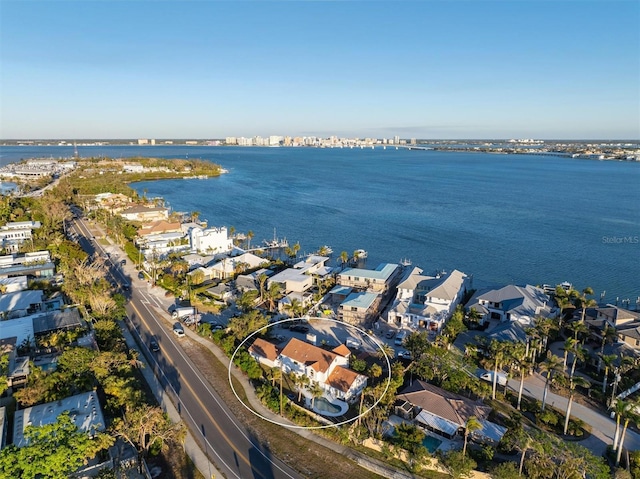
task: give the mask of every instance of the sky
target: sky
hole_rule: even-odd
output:
[[[227,138],[277,135],[445,139],[453,138],[640,139],[640,0],[512,0],[278,1],[60,1],[0,0],[0,139]]]

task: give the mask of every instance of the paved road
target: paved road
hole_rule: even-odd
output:
[[[130,277],[117,261],[109,262],[112,276],[121,282],[125,280],[133,286],[129,294],[128,312],[136,330],[147,345],[152,336],[156,338],[160,346],[160,351],[152,356],[156,362],[152,365],[166,392],[173,400],[180,415],[201,447],[224,475],[229,478],[279,479],[289,479],[302,477],[295,471],[271,455],[268,448],[262,444],[236,420],[210,385],[201,377],[196,368],[178,344],[181,339],[173,334],[165,305],[155,297],[144,293],[148,283]],[[84,235],[90,238],[91,234],[82,221],[75,221],[72,229],[80,232],[79,241],[87,251],[103,254],[104,250],[95,242],[91,244],[80,236]]]
[[[580,419],[591,426],[592,432],[591,437],[579,443],[586,447],[596,454],[600,455],[604,453],[607,446],[613,443],[613,438],[615,431],[615,421],[599,412],[577,403],[574,401],[572,405],[571,415]],[[543,394],[545,379],[542,375],[536,373],[526,379],[524,383],[523,394],[541,400]],[[546,403],[562,411],[566,410],[568,400],[564,397],[548,391]],[[625,439],[625,447],[629,450],[640,450],[640,435],[628,428]],[[508,386],[517,393],[521,382],[517,379],[511,379]]]

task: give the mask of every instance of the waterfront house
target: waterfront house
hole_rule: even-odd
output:
[[[129,221],[135,221],[144,223],[168,219],[168,209],[163,207],[153,206],[146,206],[139,205],[131,207],[125,209],[118,214]]]
[[[616,329],[617,341],[622,343],[628,348],[640,353],[640,312],[630,310],[608,303],[605,307],[588,308],[585,315],[585,322],[591,330],[592,337],[598,342],[602,340],[602,331],[607,327]],[[577,316],[581,315],[581,311],[575,311]]]
[[[423,328],[436,332],[440,331],[445,322],[466,293],[469,286],[469,279],[467,275],[457,270],[447,274],[432,276],[425,276],[420,268],[413,268],[409,274],[398,284],[396,297],[387,314],[387,321],[400,327]]]
[[[267,288],[273,283],[277,283],[281,285],[282,289],[285,294],[292,293],[303,293],[312,288],[314,284],[323,279],[331,272],[325,265],[329,258],[324,256],[315,255],[311,255],[289,268],[285,269],[269,278]]]
[[[151,234],[142,237],[138,237],[136,241],[141,253],[147,260],[155,260],[166,257],[169,253],[189,251],[189,247],[188,240],[183,235],[181,231],[176,232],[171,232]]]
[[[213,228],[204,228],[201,226],[192,226],[188,231],[189,244],[192,252],[211,254],[230,253],[233,249],[233,243],[232,239],[228,237],[228,232],[226,227]]]
[[[338,316],[340,320],[353,325],[364,325],[371,322],[377,314],[381,299],[381,295],[370,292],[352,292],[340,305],[338,311]]]
[[[313,303],[313,295],[309,292],[291,292],[279,300],[277,307],[279,312],[288,313],[289,315],[293,315],[293,313],[290,309],[294,301],[297,301],[303,308],[307,308],[309,306]]]
[[[523,286],[509,285],[502,288],[476,293],[466,305],[466,309],[475,309],[481,316],[480,323],[490,319],[502,321],[518,321],[525,325],[529,325],[537,316],[548,318],[555,316],[555,311],[551,306],[550,297],[540,288],[529,285]]]
[[[117,193],[102,193],[95,196],[95,201],[98,207],[105,209],[113,214],[118,213],[130,207],[132,202],[131,198],[125,195]],[[93,210],[97,208],[88,206],[87,210]]]
[[[338,274],[337,279],[337,283],[341,285],[373,292],[378,293],[385,293],[392,288],[399,277],[401,270],[400,266],[396,264],[382,263],[373,270],[357,268],[347,268]]]
[[[475,433],[475,437],[481,440],[497,443],[506,432],[506,428],[499,426],[488,421],[488,417],[491,410],[490,406],[483,405],[481,401],[476,401],[440,388],[421,380],[417,380],[398,394],[395,406],[395,413],[405,419],[410,420],[422,427],[450,439],[458,435],[464,434],[465,425],[471,416],[475,416],[484,427]]]
[[[159,220],[147,224],[140,228],[137,233],[139,237],[143,238],[154,235],[168,233],[181,233],[182,231],[180,222],[170,222],[166,220]]]
[[[264,259],[251,253],[245,253],[238,256],[230,257],[223,257],[223,259],[206,268],[198,268],[188,274],[193,275],[195,271],[201,271],[204,275],[205,280],[214,279],[225,279],[230,278],[246,270],[260,267],[265,261]]]

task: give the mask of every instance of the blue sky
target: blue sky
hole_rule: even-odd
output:
[[[640,138],[640,2],[635,0],[567,1],[522,0],[480,1],[245,1],[60,1],[0,0],[0,138],[222,138],[228,136],[296,135],[425,138],[511,138],[634,139]]]

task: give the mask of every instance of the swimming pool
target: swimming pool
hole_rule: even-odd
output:
[[[313,404],[313,410],[318,413],[325,416],[339,416],[345,413],[347,408],[346,404],[336,404],[329,402],[325,397],[316,398]]]
[[[430,453],[434,453],[437,449],[442,443],[443,441],[429,435],[425,435],[425,437],[422,442],[423,445]]]

